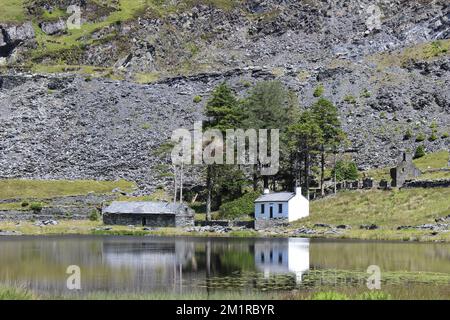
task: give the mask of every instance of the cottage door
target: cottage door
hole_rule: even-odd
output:
[[[272,220],[273,216],[273,204],[270,204],[270,217]]]

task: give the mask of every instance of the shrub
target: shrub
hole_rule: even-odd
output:
[[[245,194],[241,197],[232,201],[222,204],[219,209],[219,216],[222,218],[233,218],[238,217],[244,215],[252,215],[254,211],[254,201],[261,195],[256,192],[250,192]]]
[[[34,203],[31,203],[29,207],[30,207],[30,209],[36,212],[40,212],[42,209],[43,208],[42,203],[36,202],[32,202]]]
[[[416,150],[414,155],[414,159],[417,159],[422,157],[425,156],[426,152],[425,154],[425,149],[423,145],[419,145]]]
[[[92,210],[89,216],[89,220],[92,221],[99,221],[100,219],[100,215],[98,211],[94,209],[95,210]]]
[[[430,142],[435,141],[439,138],[438,137],[436,133],[437,132],[432,132],[431,137],[430,135],[429,140]]]
[[[193,100],[194,103],[200,103],[202,101],[202,97],[197,95],[197,96],[194,97]]]
[[[423,133],[419,133],[416,137],[416,142],[420,142],[424,141],[426,137],[425,136]]]
[[[366,88],[362,91],[361,96],[361,97],[365,98],[369,98],[371,96],[371,92]]]
[[[445,139],[449,137],[449,133],[447,132],[445,133],[443,133],[441,137],[443,139]]]
[[[23,201],[21,204],[22,207],[26,207],[30,205],[29,204],[27,201]]]
[[[408,140],[412,138],[412,131],[410,129],[406,129],[408,130],[406,131],[404,136],[404,140]]]
[[[351,104],[356,104],[357,102],[356,98],[355,97],[351,95],[348,95],[344,97],[344,102]]]
[[[317,98],[322,96],[324,92],[324,88],[322,84],[320,84],[315,90],[313,94],[315,98],[316,96]]]

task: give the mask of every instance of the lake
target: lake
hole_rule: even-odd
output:
[[[418,243],[330,240],[292,238],[276,239],[165,237],[90,236],[0,237],[0,283],[19,285],[40,293],[51,295],[70,294],[85,294],[97,292],[132,293],[149,293],[160,292],[167,293],[210,292],[225,290],[265,291],[278,290],[306,290],[319,286],[366,286],[367,269],[371,264],[380,267],[382,279],[402,286],[418,275],[439,275],[439,287],[449,288],[445,280],[450,278],[450,243]],[[67,287],[67,268],[72,265],[79,266],[81,274],[81,290],[70,291]]]

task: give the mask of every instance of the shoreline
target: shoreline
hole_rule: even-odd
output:
[[[338,233],[330,233],[322,228],[308,229],[316,231],[315,234],[302,233],[291,228],[272,230],[256,231],[252,229],[233,228],[227,232],[205,231],[196,231],[191,228],[157,228],[146,230],[142,227],[120,226],[112,226],[104,225],[100,222],[85,220],[59,220],[56,225],[38,225],[34,222],[28,221],[13,222],[11,221],[0,221],[0,240],[4,237],[43,236],[68,236],[91,235],[120,236],[198,237],[246,238],[261,238],[265,239],[276,238],[301,238],[331,240],[387,241],[400,243],[409,242],[438,243],[450,243],[450,232],[442,232],[433,235],[430,231],[420,230],[399,230],[385,229],[381,228],[376,230],[363,230],[357,229],[343,230]]]

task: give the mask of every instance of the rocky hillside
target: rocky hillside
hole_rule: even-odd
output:
[[[19,0],[8,2],[0,16],[0,151],[0,177],[78,178],[121,178],[137,180],[153,189],[161,180],[154,171],[160,160],[152,153],[170,137],[173,128],[191,127],[194,120],[201,119],[204,103],[213,87],[225,79],[242,96],[254,82],[277,78],[298,94],[301,106],[308,107],[316,98],[313,93],[320,91],[338,106],[344,127],[350,138],[348,149],[362,170],[393,163],[402,148],[414,149],[422,143],[430,152],[449,147],[450,98],[450,6],[446,0],[379,0],[374,7],[373,1],[309,0],[172,0],[80,0]],[[71,3],[81,7],[81,29],[68,30],[66,21],[72,14],[65,11]],[[203,97],[201,102],[193,103],[195,95]]]

